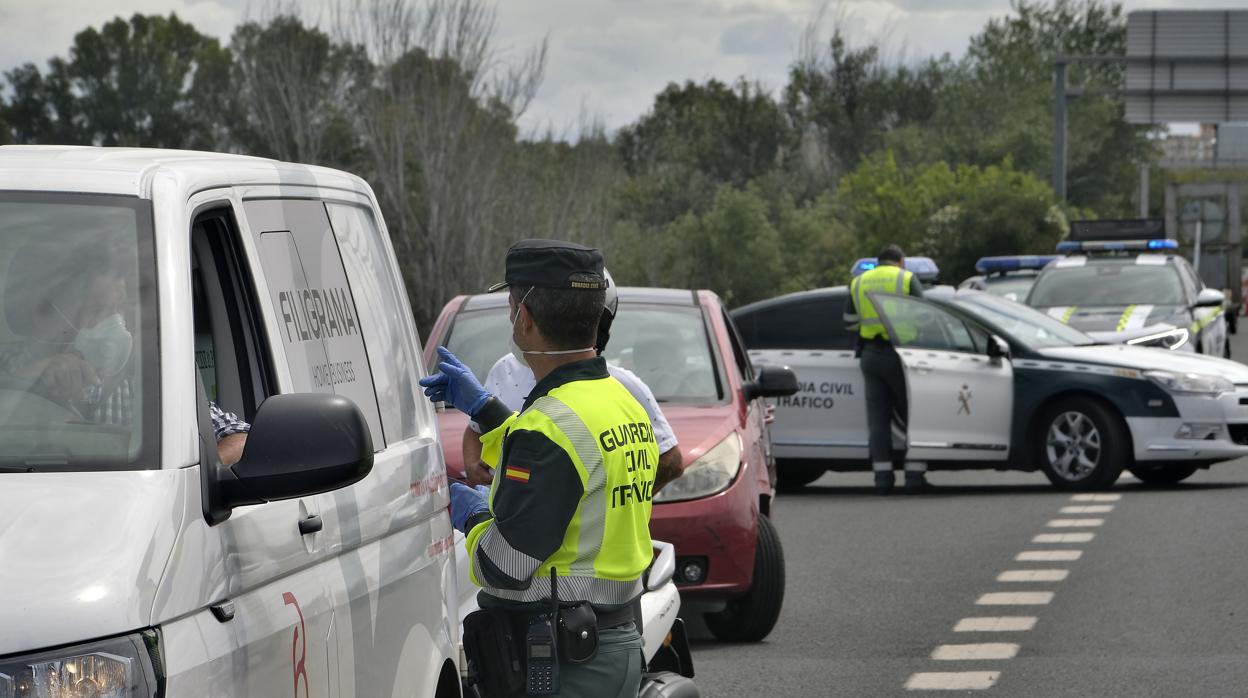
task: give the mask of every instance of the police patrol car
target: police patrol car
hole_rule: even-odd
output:
[[[1081,330],[1100,340],[1230,357],[1224,292],[1205,286],[1188,261],[1178,253],[1178,242],[1170,239],[1110,239],[1115,231],[1102,229],[1084,230],[1082,237],[1096,236],[1103,239],[1072,239],[1058,244],[1058,251],[1067,255],[1045,268],[1039,275],[1026,299],[1027,304],[1070,326]],[[1078,237],[1082,228],[1072,223],[1072,237]]]
[[[956,290],[946,286],[927,290],[923,298],[897,297],[879,311],[892,336],[895,323],[918,328],[915,340],[897,348],[905,368],[910,397],[909,454],[934,469],[1041,469],[1053,484],[1062,489],[1087,490],[1109,487],[1125,468],[1147,483],[1174,483],[1213,463],[1248,455],[1248,391],[1248,366],[1222,359],[1134,346],[1102,344],[1059,320],[1014,302],[975,290]],[[841,321],[847,287],[834,287],[787,295],[738,308],[733,314],[756,365],[785,364],[796,373],[801,389],[794,397],[777,399],[772,438],[781,484],[799,486],[817,479],[825,470],[866,470],[868,434],[862,373],[853,352],[854,335]]]
[[[983,291],[1015,301],[1024,300],[1042,269],[1059,257],[1051,255],[1016,255],[1014,256],[997,256],[980,258],[975,265],[978,275],[970,277],[959,284],[959,288],[968,288]]]

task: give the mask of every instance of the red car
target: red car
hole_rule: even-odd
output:
[[[770,456],[765,398],[791,395],[797,391],[796,377],[782,366],[754,370],[731,320],[714,292],[647,288],[619,288],[619,306],[605,355],[609,362],[633,371],[652,389],[676,435],[686,464],[684,474],[655,495],[651,527],[653,538],[673,543],[678,556],[676,578],[684,602],[705,602],[707,627],[721,640],[756,641],[765,638],[775,625],[783,602],[785,580],[782,544],[769,518],[774,492],[774,464]],[[446,345],[483,381],[497,359],[508,352],[509,325],[507,293],[455,297],[444,308],[426,344],[428,362],[436,345]],[[462,442],[467,421],[464,415],[449,409],[439,416],[448,474],[463,478]]]

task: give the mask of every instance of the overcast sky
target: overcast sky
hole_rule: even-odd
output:
[[[816,17],[823,0],[500,0],[498,7],[497,45],[506,55],[519,56],[547,37],[549,42],[548,70],[542,88],[524,123],[528,128],[551,127],[562,133],[573,132],[582,112],[600,118],[611,130],[632,121],[648,109],[655,94],[670,82],[716,77],[729,82],[743,75],[774,90],[781,88],[804,27]],[[241,0],[0,0],[0,70],[33,60],[42,67],[49,56],[65,54],[74,34],[87,26],[98,26],[116,15],[175,12],[202,31],[227,39],[233,27],[264,3]],[[1009,0],[842,0],[853,33],[866,39],[885,39],[891,50],[912,57],[943,53],[962,55],[970,36],[978,32],[991,17],[1009,13]],[[1192,6],[1192,0],[1125,0],[1126,10]],[[1209,6],[1248,9],[1248,0],[1222,0]],[[307,0],[310,13],[329,0]]]

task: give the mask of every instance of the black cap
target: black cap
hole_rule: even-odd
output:
[[[512,285],[562,289],[603,290],[607,287],[604,271],[604,259],[599,250],[570,242],[540,239],[528,239],[515,243],[506,254],[505,281],[490,287],[489,292],[501,290]]]

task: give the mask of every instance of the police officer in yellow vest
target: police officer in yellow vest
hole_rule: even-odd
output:
[[[914,339],[914,328],[895,324],[893,328],[901,337],[891,337],[875,304],[887,302],[886,295],[903,295],[922,296],[921,284],[914,274],[904,269],[904,254],[900,247],[891,244],[878,253],[876,266],[852,280],[843,317],[847,326],[857,325],[859,334],[856,349],[864,376],[869,435],[869,451],[874,473],[876,492],[887,495],[894,487],[894,426],[898,429],[901,442],[900,453],[905,452],[908,405],[906,381],[902,363],[894,347],[895,343],[904,344]],[[905,485],[908,492],[920,491],[930,487],[925,475],[926,463],[907,461],[905,465]]]
[[[642,575],[653,557],[648,525],[658,451],[647,414],[623,385],[611,377],[594,347],[606,284],[600,251],[572,243],[547,240],[523,240],[507,253],[505,282],[490,290],[509,289],[513,352],[532,368],[538,382],[517,414],[484,390],[470,371],[442,346],[440,372],[421,381],[430,399],[452,403],[482,426],[482,457],[497,473],[490,490],[451,483],[452,524],[467,534],[472,581],[483,588],[477,597],[482,608],[507,609],[521,630],[551,608],[552,586],[566,615],[574,605],[597,628],[597,651],[591,659],[567,657],[567,647],[558,648],[556,696],[637,696],[642,672],[641,640],[633,615],[633,603],[643,592]],[[534,693],[531,661],[529,693]]]

